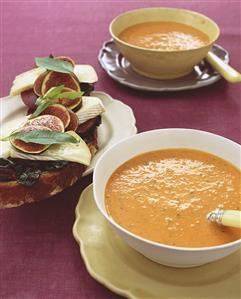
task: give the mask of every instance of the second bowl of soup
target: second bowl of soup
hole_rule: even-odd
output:
[[[110,32],[119,50],[128,60],[135,71],[147,77],[159,79],[171,79],[181,77],[191,72],[194,66],[202,60],[206,55],[219,35],[219,29],[216,23],[207,17],[195,12],[181,9],[165,8],[146,8],[126,12],[120,15],[113,20],[110,25]]]
[[[241,229],[218,226],[208,222],[205,215],[218,207],[225,209],[240,210],[240,146],[225,138],[206,132],[188,129],[160,129],[139,134],[117,144],[104,154],[95,167],[93,179],[95,201],[100,211],[116,231],[129,245],[149,258],[159,263],[176,267],[190,267],[199,265],[219,259],[238,249],[241,243]]]

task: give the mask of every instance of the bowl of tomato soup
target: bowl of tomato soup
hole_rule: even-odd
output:
[[[194,267],[220,259],[232,253],[241,246],[241,230],[237,228],[230,228],[216,225],[207,221],[206,216],[209,212],[217,208],[236,210],[241,210],[240,197],[241,193],[240,186],[241,175],[240,168],[240,145],[228,139],[208,132],[189,129],[160,129],[138,134],[115,145],[104,154],[97,163],[94,172],[93,179],[94,197],[98,208],[117,233],[132,247],[148,258],[158,263],[175,267]]]
[[[132,68],[138,73],[147,77],[158,79],[172,79],[184,76],[191,72],[194,66],[200,62],[205,57],[212,46],[219,36],[219,27],[214,21],[207,17],[196,12],[182,9],[168,8],[145,8],[126,12],[116,17],[111,23],[109,27],[110,33],[122,55],[125,56],[130,63]]]

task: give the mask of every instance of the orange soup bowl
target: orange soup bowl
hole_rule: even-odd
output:
[[[159,129],[138,134],[122,141],[114,145],[102,155],[98,161],[94,170],[93,181],[94,199],[99,210],[111,226],[122,239],[133,248],[148,258],[156,262],[167,266],[184,268],[187,267],[194,267],[218,260],[227,256],[240,248],[241,244],[241,239],[237,239],[225,244],[207,247],[202,246],[198,247],[180,247],[163,244],[143,238],[118,224],[108,213],[105,204],[105,193],[107,182],[114,171],[121,165],[132,158],[143,153],[164,149],[190,149],[202,151],[219,157],[227,161],[240,170],[240,160],[241,146],[238,144],[228,139],[208,132],[190,129]],[[209,225],[216,225],[211,223]]]
[[[138,73],[149,78],[160,79],[172,79],[184,76],[192,71],[193,67],[201,61],[205,57],[212,46],[219,36],[220,31],[218,26],[214,21],[207,17],[196,12],[182,9],[168,8],[160,8],[147,8],[128,11],[116,17],[110,24],[109,29],[111,35],[120,52],[130,63],[132,68]],[[157,21],[181,23],[182,24],[191,26],[206,34],[210,41],[205,45],[198,48],[188,50],[168,51],[164,51],[139,47],[129,43],[125,42],[119,38],[120,33],[127,28],[137,24],[149,22],[157,22]]]

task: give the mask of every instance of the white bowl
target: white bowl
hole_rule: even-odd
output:
[[[138,134],[122,141],[112,147],[104,153],[97,163],[94,172],[93,179],[94,197],[98,208],[117,233],[133,248],[148,258],[158,263],[174,267],[192,267],[215,261],[229,255],[239,248],[241,244],[241,239],[223,245],[199,248],[194,248],[176,247],[158,243],[145,239],[134,234],[117,224],[107,213],[105,206],[104,196],[106,184],[109,178],[116,168],[133,157],[142,153],[155,150],[167,148],[188,148],[200,150],[208,152],[218,156],[230,162],[240,169],[240,158],[241,146],[238,144],[228,139],[208,132],[189,129],[159,129]]]

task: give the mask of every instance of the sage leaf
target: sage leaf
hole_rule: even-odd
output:
[[[36,107],[37,106],[42,102],[43,98],[41,95],[40,97],[38,97],[35,103]]]
[[[54,99],[60,94],[64,87],[64,85],[60,85],[60,86],[50,88],[47,92],[43,97],[43,98]]]
[[[58,97],[59,98],[75,99],[82,96],[84,93],[85,92],[80,92],[72,91],[74,92],[69,91],[71,92],[64,92],[59,94]]]
[[[19,139],[27,143],[31,142],[34,143],[46,145],[58,144],[69,143],[79,143],[79,141],[75,137],[68,133],[57,132],[53,131],[45,130],[32,130],[34,131],[22,132],[18,132],[11,135],[10,138]]]
[[[43,100],[38,104],[37,108],[30,117],[30,119],[34,118],[38,116],[49,106],[53,104],[53,102],[51,101]]]
[[[48,70],[54,71],[62,73],[73,73],[74,69],[73,65],[69,62],[62,60],[52,58],[48,57],[36,57],[35,60],[36,65],[40,67],[42,67]]]

